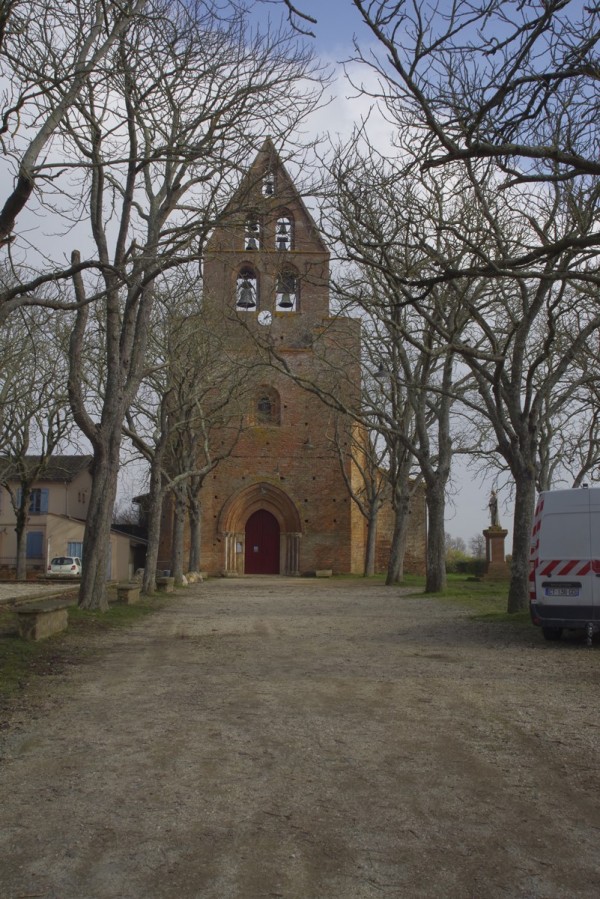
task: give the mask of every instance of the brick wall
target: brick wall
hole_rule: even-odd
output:
[[[224,352],[244,372],[237,399],[244,411],[244,429],[232,453],[208,476],[201,490],[202,514],[202,568],[212,574],[244,570],[237,548],[244,540],[244,523],[253,510],[263,507],[277,518],[281,531],[281,570],[297,550],[298,574],[329,567],[336,573],[363,573],[366,524],[348,492],[340,464],[340,448],[347,478],[353,477],[348,449],[353,419],[323,402],[317,394],[319,390],[346,408],[358,407],[360,386],[360,326],[356,320],[330,316],[328,288],[329,253],[299,195],[268,140],[226,210],[207,247],[204,265],[204,311],[223,342]],[[413,512],[415,525],[407,559],[407,570],[422,570],[424,562],[424,521],[417,503]],[[293,271],[298,288],[292,312],[278,308],[277,281],[285,271]],[[251,269],[256,287],[256,306],[246,309],[238,308],[240,271]],[[164,510],[159,567],[170,568],[170,524],[172,513],[169,501]],[[377,553],[379,570],[387,567],[386,544],[389,539],[389,513],[381,512]],[[291,224],[291,242],[285,251],[277,250],[277,227],[283,216]],[[248,215],[257,221],[257,249],[246,248]],[[264,196],[264,174],[274,174],[274,195]],[[261,397],[272,410],[271,418],[261,410]],[[261,324],[260,313],[270,313],[270,320]],[[216,432],[212,440],[227,440]]]

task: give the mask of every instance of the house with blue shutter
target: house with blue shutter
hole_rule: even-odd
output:
[[[52,457],[31,491],[26,529],[26,551],[28,575],[44,575],[52,558],[58,556],[82,556],[85,527],[92,484],[92,455],[57,455]],[[11,490],[18,503],[20,490],[18,473],[7,461],[0,459],[2,485],[0,489],[0,576],[11,576],[16,568],[17,541],[15,528],[16,517],[10,494]],[[138,567],[142,567],[146,544],[143,539],[112,529],[111,534],[107,580],[129,580]]]

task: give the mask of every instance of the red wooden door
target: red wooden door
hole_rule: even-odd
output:
[[[269,512],[265,510],[258,510],[248,518],[245,531],[245,574],[279,574],[280,568],[279,558],[280,548],[280,529],[276,518]]]

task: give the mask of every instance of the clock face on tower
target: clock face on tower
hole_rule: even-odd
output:
[[[272,312],[264,310],[266,311],[261,311],[258,315],[258,321],[260,325],[266,326],[270,325],[272,321]]]

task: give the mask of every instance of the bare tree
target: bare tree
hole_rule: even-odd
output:
[[[418,0],[352,0],[377,42],[364,52],[356,47],[356,59],[375,73],[377,86],[370,94],[384,105],[387,118],[401,130],[410,128],[424,151],[418,164],[421,170],[450,169],[458,164],[471,173],[475,164],[488,160],[497,172],[499,190],[514,184],[562,184],[565,190],[587,191],[590,210],[598,202],[598,146],[599,108],[596,88],[600,8],[595,4],[580,4],[572,0],[550,0],[541,4],[511,2],[458,0],[447,7],[436,4],[425,6]],[[508,272],[547,278],[546,260],[569,249],[583,255],[600,245],[598,225],[584,216],[570,231],[532,241],[526,247],[498,247],[498,258],[461,259],[462,265],[429,273],[433,280],[449,280],[466,275],[485,274],[490,277],[502,277]],[[572,266],[554,271],[554,277],[577,277]]]
[[[16,220],[36,191],[40,200],[44,191],[52,189],[58,175],[76,162],[64,156],[59,131],[61,124],[87,88],[91,80],[104,75],[108,58],[123,34],[155,18],[158,25],[164,15],[177,14],[178,0],[158,4],[144,0],[128,0],[107,4],[98,0],[73,0],[60,6],[48,0],[3,0],[0,9],[0,77],[3,83],[0,99],[0,132],[2,151],[0,161],[6,174],[13,176],[13,187],[5,194],[0,211],[0,248],[14,241]],[[72,265],[55,266],[13,286],[6,295],[0,294],[0,317],[21,304],[65,305],[58,292],[52,299],[34,294],[40,284],[71,277],[74,272]],[[301,33],[309,34],[300,23],[316,23],[312,17],[286,0],[274,0],[286,9],[291,26]],[[247,6],[242,0],[227,7],[212,0],[204,0],[195,7],[218,17],[231,15]],[[97,261],[78,262],[76,269],[97,266]]]
[[[244,399],[251,384],[251,373],[237,360],[231,360],[222,342],[223,326],[217,319],[221,311],[212,307],[198,311],[201,283],[182,283],[175,278],[169,291],[160,293],[153,316],[147,356],[148,366],[137,396],[126,414],[125,434],[149,465],[148,542],[143,588],[146,593],[154,593],[162,515],[165,500],[171,493],[175,500],[175,530],[172,543],[172,570],[177,581],[181,581],[183,574],[183,539],[186,516],[190,519],[190,557],[188,570],[200,570],[200,512],[198,494],[206,476],[233,451],[243,425]],[[213,435],[218,430],[218,441]]]
[[[476,534],[468,540],[469,551],[474,559],[485,559],[485,539],[483,534]]]
[[[558,485],[579,486],[588,479],[598,480],[600,467],[600,382],[598,366],[597,339],[594,334],[594,339],[581,347],[578,355],[572,362],[561,381],[544,400],[541,406],[539,432],[540,461],[539,465],[538,490],[549,490]]]
[[[463,251],[462,245],[453,238],[451,226],[460,227],[465,213],[460,197],[433,176],[415,178],[402,162],[387,161],[364,138],[364,133],[359,130],[342,150],[337,150],[330,165],[331,205],[324,213],[331,236],[338,236],[339,255],[356,270],[338,281],[335,289],[371,322],[371,358],[379,357],[380,389],[370,406],[370,416],[379,420],[380,433],[389,432],[418,464],[425,487],[428,513],[427,592],[440,591],[445,585],[444,521],[445,498],[453,453],[452,408],[464,388],[464,374],[458,373],[453,340],[465,329],[468,318],[451,285],[437,285],[424,294],[407,285],[409,281],[426,275],[434,253],[450,258]],[[437,227],[443,210],[448,227],[444,232]],[[396,447],[391,456],[401,457]]]
[[[15,181],[0,211],[0,247],[12,241],[16,219],[38,186],[52,184],[58,166],[51,161],[52,142],[66,116],[85,90],[91,77],[98,72],[120,38],[147,6],[146,0],[127,0],[118,4],[107,4],[93,0],[79,0],[58,6],[45,0],[3,2],[0,18],[0,76],[3,80],[1,135],[3,156],[13,169]]]
[[[533,516],[536,486],[541,485],[541,467],[552,445],[552,432],[547,422],[554,421],[570,400],[571,393],[562,389],[564,379],[578,354],[600,327],[600,317],[592,295],[565,282],[552,280],[553,267],[565,264],[561,257],[547,261],[548,280],[532,281],[523,278],[491,284],[474,298],[462,297],[471,319],[469,335],[462,338],[459,349],[477,384],[477,392],[465,400],[476,415],[483,411],[491,426],[495,443],[489,448],[504,458],[514,480],[515,496],[511,585],[509,591],[509,612],[525,608],[527,601],[528,548]],[[551,209],[548,216],[553,220],[556,210]]]
[[[437,165],[423,171],[422,162],[432,158],[431,137],[414,118],[394,136],[395,155],[388,180],[395,191],[395,199],[386,199],[384,178],[372,203],[372,183],[355,177],[351,166],[343,160],[357,186],[348,193],[353,203],[340,228],[349,259],[361,262],[366,255],[370,270],[388,279],[390,286],[436,335],[437,350],[458,357],[469,377],[459,397],[473,415],[487,418],[487,451],[502,458],[515,483],[515,510],[509,611],[519,611],[527,602],[528,547],[541,455],[545,450],[542,416],[545,403],[555,418],[570,393],[562,388],[575,360],[596,334],[600,323],[593,299],[598,258],[593,247],[585,252],[573,235],[594,235],[597,186],[591,177],[528,184],[503,181],[495,160],[446,161],[441,179]],[[527,256],[533,246],[544,249],[529,270],[513,262]],[[402,231],[380,225],[390,220],[388,209],[401,209]],[[400,266],[393,256],[401,248],[406,262]],[[429,188],[437,183],[443,185],[442,194]],[[415,343],[408,328],[402,338]],[[391,17],[406,4],[395,4]],[[431,204],[436,195],[444,201]]]
[[[73,426],[67,395],[67,372],[64,335],[61,322],[38,310],[21,310],[0,333],[0,484],[7,490],[16,518],[17,555],[16,580],[26,579],[26,530],[31,512],[43,512],[41,491],[34,495],[31,490],[49,466],[53,453],[68,436]]]
[[[365,520],[367,531],[364,565],[364,577],[372,576],[375,572],[375,562],[378,513],[387,499],[386,490],[387,483],[384,470],[385,448],[380,441],[376,431],[367,429],[364,425],[357,424],[348,437],[347,433],[335,427],[333,440],[339,459],[341,473],[349,495]],[[348,465],[348,457],[352,458],[352,465]]]
[[[177,583],[184,575],[184,538],[186,517],[190,526],[190,545],[187,571],[200,571],[201,514],[200,491],[208,474],[233,452],[246,423],[245,416],[248,394],[253,386],[252,366],[247,366],[238,358],[233,359],[231,338],[225,347],[220,310],[211,307],[184,323],[184,352],[171,353],[171,403],[176,425],[171,430],[165,467],[175,500],[175,515],[172,554],[172,571]]]
[[[319,85],[307,86],[306,80],[316,76],[311,60],[284,35],[248,37],[243,18],[218,19],[193,4],[165,7],[162,18],[158,2],[155,15],[122,37],[103,80],[90,81],[85,97],[71,109],[63,124],[64,138],[87,169],[85,186],[89,191],[90,224],[102,273],[100,281],[92,284],[77,273],[73,280],[78,309],[71,342],[70,399],[77,422],[94,447],[94,477],[85,541],[80,601],[84,606],[103,607],[106,550],[111,510],[115,496],[122,423],[143,375],[147,334],[158,283],[174,268],[199,262],[205,236],[214,223],[222,191],[230,190],[232,174],[247,156],[252,137],[264,128],[276,133],[293,127],[318,99]],[[81,388],[91,301],[101,302],[106,355],[104,362],[106,377],[98,420],[89,415]]]

